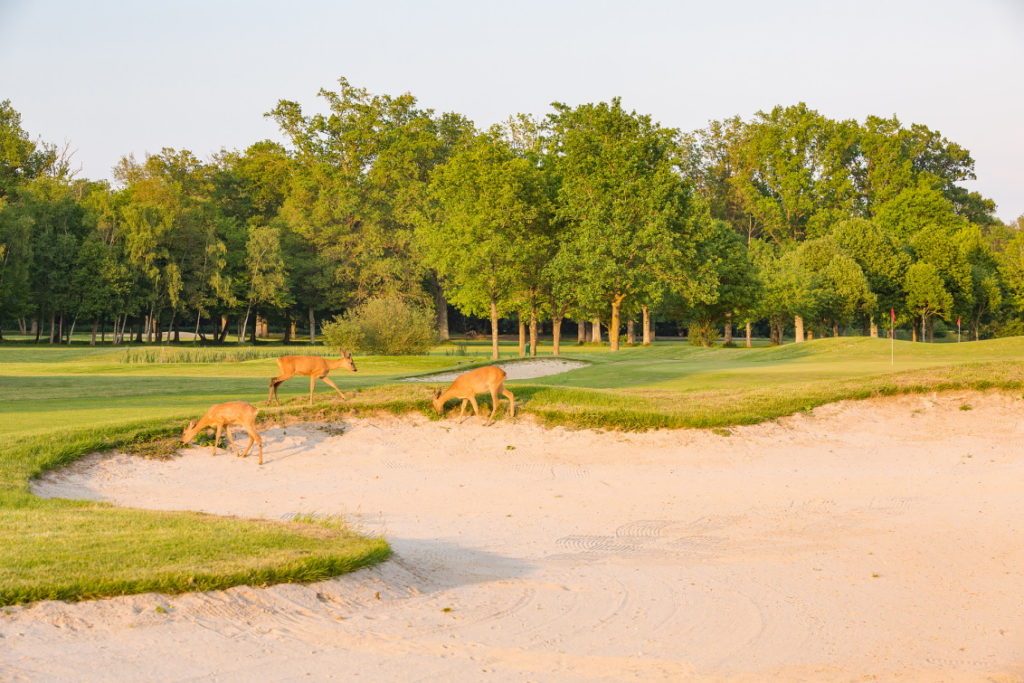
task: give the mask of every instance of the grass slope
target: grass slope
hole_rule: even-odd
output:
[[[239,520],[192,513],[164,513],[123,509],[90,502],[37,499],[28,492],[28,479],[93,451],[114,448],[146,450],[145,444],[177,434],[186,419],[200,415],[210,404],[228,400],[264,401],[277,354],[303,353],[303,347],[263,345],[247,352],[233,347],[140,349],[0,345],[0,537],[14,541],[0,544],[0,605],[50,598],[77,599],[152,590],[173,592],[324,578],[385,558],[389,551],[384,540],[360,538],[339,524]],[[951,388],[1024,387],[1024,338],[935,345],[895,342],[895,363],[891,363],[888,340],[845,337],[777,347],[703,349],[672,341],[610,353],[605,346],[565,346],[563,357],[588,361],[587,367],[551,377],[508,383],[525,411],[553,424],[606,428],[703,427],[759,422],[840,399]],[[314,408],[304,406],[309,380],[297,377],[282,385],[283,408],[262,407],[264,418],[286,413],[312,419],[337,417],[355,411],[429,412],[430,385],[397,382],[403,376],[478,365],[488,357],[488,341],[446,344],[425,357],[357,358],[358,375],[339,371],[331,376],[351,400],[342,404],[320,383]],[[502,357],[515,357],[515,345],[504,344]]]

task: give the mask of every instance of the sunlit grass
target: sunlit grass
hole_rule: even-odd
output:
[[[318,383],[315,406],[307,407],[308,378],[296,377],[281,386],[282,407],[264,406],[269,378],[277,373],[276,356],[310,351],[299,345],[261,345],[252,357],[230,355],[240,350],[223,347],[153,350],[155,361],[121,362],[125,348],[0,344],[0,538],[0,604],[47,598],[79,598],[149,590],[178,591],[321,578],[380,559],[389,551],[381,539],[361,539],[342,527],[316,523],[316,516],[289,523],[255,522],[188,513],[156,513],[71,501],[42,501],[27,492],[30,477],[100,449],[150,450],[141,445],[177,434],[186,419],[200,415],[211,404],[235,399],[261,403],[261,419],[271,422],[286,414],[305,419],[331,419],[377,411],[432,413],[429,400],[434,384],[400,382],[401,377],[477,365],[489,361],[489,340],[441,344],[425,356],[356,358],[358,374],[337,370],[330,376],[350,398],[341,402],[329,387]],[[957,388],[1024,388],[1024,338],[938,345],[843,337],[777,347],[700,348],[668,340],[611,353],[606,346],[564,344],[562,357],[587,361],[588,367],[549,377],[509,382],[522,410],[549,424],[638,430],[662,427],[720,427],[764,421],[841,399]],[[518,357],[515,341],[502,342],[502,359]],[[548,357],[550,345],[541,344],[540,357]]]

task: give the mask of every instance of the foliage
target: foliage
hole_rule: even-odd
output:
[[[323,326],[323,335],[327,344],[338,349],[378,355],[408,355],[424,353],[437,343],[433,312],[399,297],[382,296],[369,299]]]

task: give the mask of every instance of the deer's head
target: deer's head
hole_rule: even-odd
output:
[[[440,415],[443,411],[443,407],[444,403],[441,399],[442,393],[442,389],[436,389],[433,394],[432,403],[435,410]]]
[[[182,432],[181,443],[188,443],[192,441],[198,431],[197,426],[197,421],[192,419]]]
[[[330,360],[329,365],[331,369],[341,368],[353,372],[357,372],[356,366],[350,352],[342,351],[342,357],[336,360]]]

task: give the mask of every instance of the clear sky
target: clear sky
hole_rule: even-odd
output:
[[[30,134],[52,142],[70,141],[85,177],[106,178],[120,157],[133,152],[138,158],[164,147],[187,148],[204,158],[221,148],[242,148],[259,139],[278,137],[273,123],[261,116],[280,99],[299,100],[309,112],[320,107],[315,93],[343,76],[374,93],[413,93],[424,107],[463,113],[483,126],[517,112],[546,113],[552,100],[575,104],[621,96],[625,106],[650,114],[662,124],[689,131],[715,119],[803,101],[830,117],[863,119],[867,114],[892,115],[936,129],[973,152],[978,180],[969,185],[998,202],[997,216],[1009,221],[1024,213],[1024,0],[747,0],[519,1],[455,0],[447,2],[294,0],[290,2],[193,0],[0,0],[0,99],[11,99]]]

